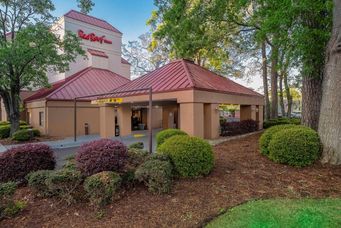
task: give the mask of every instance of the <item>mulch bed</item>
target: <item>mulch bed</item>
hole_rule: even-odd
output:
[[[28,188],[22,188],[17,193],[19,198],[25,196],[29,206],[21,214],[14,218],[5,220],[0,223],[0,227],[199,227],[212,218],[216,216],[225,209],[235,206],[249,200],[284,197],[291,198],[311,197],[312,198],[341,197],[341,166],[336,167],[318,164],[305,168],[297,168],[276,164],[261,156],[258,150],[258,140],[260,133],[246,138],[231,141],[215,146],[216,164],[214,171],[207,177],[190,180],[176,180],[171,195],[154,195],[150,193],[141,185],[124,193],[122,197],[104,209],[105,216],[101,218],[96,217],[96,210],[85,203],[81,203],[71,206],[61,204],[56,200],[34,198]]]

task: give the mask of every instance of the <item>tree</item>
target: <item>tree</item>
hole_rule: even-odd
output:
[[[330,0],[302,0],[298,1],[286,0],[281,1],[273,0],[258,0],[260,7],[255,13],[258,17],[262,18],[261,31],[265,34],[276,34],[276,40],[271,40],[275,47],[280,48],[284,44],[293,47],[291,62],[299,62],[302,79],[302,94],[303,98],[302,117],[302,123],[307,126],[317,129],[320,108],[321,90],[321,84],[323,76],[324,56],[324,52],[321,51],[328,41],[330,34],[331,19],[330,15]]]
[[[155,46],[161,41],[166,40],[170,47],[170,58],[184,58],[192,60],[196,63],[212,70],[218,73],[223,73],[227,71],[229,58],[226,49],[229,43],[229,37],[230,33],[226,33],[225,23],[216,20],[220,15],[224,14],[224,10],[227,3],[226,1],[188,0],[156,0],[155,3],[157,10],[152,13],[152,16],[148,23],[154,27],[153,36]]]
[[[82,13],[88,14],[92,9],[95,4],[91,1],[93,0],[77,0],[78,6],[81,10]]]
[[[124,45],[122,51],[123,55],[128,61],[132,66],[132,71],[135,76],[139,76],[155,70],[169,62],[169,52],[167,44],[160,43],[153,48],[151,34],[152,33],[148,32],[141,35],[137,41],[129,41],[127,45]]]
[[[332,164],[341,164],[341,91],[340,87],[341,83],[341,10],[341,2],[338,0],[334,0],[334,10],[332,34],[327,49],[326,56],[325,75],[323,81],[323,88],[320,117],[319,118],[319,126],[318,130],[323,146],[323,152],[322,161],[331,163]]]
[[[79,55],[85,54],[80,45],[80,42],[76,35],[66,31],[65,37],[59,37],[50,30],[50,25],[53,20],[53,16],[49,13],[54,10],[54,6],[50,0],[0,0],[0,93],[9,119],[11,123],[11,135],[19,129],[20,109],[21,102],[19,94],[22,89],[30,89],[44,86],[48,86],[47,69],[51,69],[58,72],[62,72],[68,69],[69,62],[74,60]]]

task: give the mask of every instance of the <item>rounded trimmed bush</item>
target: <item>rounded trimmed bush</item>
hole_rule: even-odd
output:
[[[0,139],[8,138],[10,135],[10,125],[0,125]]]
[[[297,125],[287,124],[283,125],[280,125],[274,126],[266,130],[261,136],[259,140],[260,151],[261,153],[262,154],[267,156],[269,154],[269,150],[268,147],[271,140],[274,134],[284,129],[299,127]]]
[[[116,140],[106,139],[100,139],[82,145],[77,152],[75,157],[76,161],[76,166],[84,175],[89,176],[104,171],[114,171],[118,172],[123,168],[127,160],[128,156],[127,147],[121,142]]]
[[[93,205],[99,206],[103,206],[111,202],[114,192],[116,192],[119,187],[121,182],[121,178],[120,177],[117,173],[108,171],[106,171],[98,173],[86,178],[83,185],[86,192],[89,197],[90,201]]]
[[[25,145],[14,147],[10,149],[3,153],[0,153],[0,182],[13,181],[23,181],[26,175],[31,172],[39,170],[53,170],[55,167],[55,163],[56,163],[53,151],[48,145],[44,144],[25,144]]]
[[[178,129],[165,129],[167,130],[160,131],[156,136],[157,147],[159,147],[161,145],[169,138],[176,135],[188,135],[187,133]]]
[[[213,169],[214,165],[214,156],[212,148],[210,144],[204,140],[196,137],[191,137],[183,135],[178,135],[170,138],[163,143],[158,149],[158,153],[168,155],[174,165],[175,170],[180,176],[185,177],[194,177],[207,174]]]
[[[269,158],[274,161],[279,163],[302,167],[306,166],[311,164],[319,158],[321,146],[319,138],[317,132],[307,127],[302,127],[298,128],[292,128],[284,129],[274,134],[269,144]]]

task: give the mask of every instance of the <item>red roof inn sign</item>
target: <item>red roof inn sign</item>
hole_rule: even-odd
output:
[[[83,39],[86,40],[88,40],[92,42],[98,42],[102,44],[102,43],[111,44],[112,44],[112,41],[105,38],[105,36],[101,36],[101,37],[95,35],[97,34],[93,33],[88,34],[84,33],[84,31],[80,29],[79,31],[78,29],[78,36]]]

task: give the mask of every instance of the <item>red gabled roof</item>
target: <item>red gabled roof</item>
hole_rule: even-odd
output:
[[[89,67],[71,76],[64,80],[53,83],[50,88],[43,88],[39,90],[33,95],[24,100],[27,102],[40,99],[53,100],[71,100],[77,97],[84,96],[101,93],[105,93],[113,90],[129,82],[130,80],[126,78],[108,70],[90,67]]]
[[[104,20],[88,15],[74,10],[72,10],[70,11],[64,15],[66,17],[83,22],[89,24],[105,29],[111,31],[122,34],[120,31]]]
[[[176,60],[156,70],[134,80],[114,90],[116,92],[121,92],[120,96],[132,95],[138,93],[128,93],[123,91],[133,90],[143,88],[148,88],[152,87],[153,93],[164,92],[177,91],[181,90],[194,89],[210,91],[222,93],[227,93],[254,96],[262,96],[262,95],[231,80],[225,77],[216,74],[188,60]]]
[[[108,58],[108,56],[105,52],[92,49],[89,48],[87,49],[90,54],[96,56],[101,57]]]

